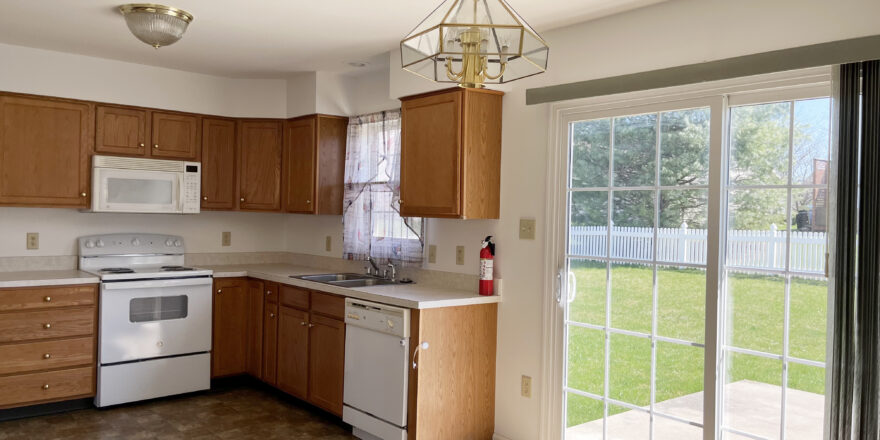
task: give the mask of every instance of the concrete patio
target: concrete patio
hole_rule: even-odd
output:
[[[774,385],[744,380],[725,385],[725,426],[766,438],[775,439],[780,438],[779,428],[781,415],[781,387]],[[787,392],[786,439],[807,440],[821,440],[824,417],[824,396],[789,388]],[[616,440],[645,440],[649,438],[650,421],[647,413],[631,410],[608,417],[608,438]],[[703,393],[699,392],[654,404],[657,411],[689,420],[700,421],[702,416]],[[654,440],[702,440],[702,429],[662,417],[654,417]],[[566,429],[566,440],[603,440],[603,421],[600,419]],[[749,438],[725,432],[723,439],[747,439]]]

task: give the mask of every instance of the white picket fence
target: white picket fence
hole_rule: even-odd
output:
[[[732,230],[728,232],[727,257],[726,265],[735,267],[764,269],[785,269],[787,231],[778,231],[776,225],[771,225],[771,230]],[[673,263],[706,264],[707,231],[703,229],[690,229],[684,224],[679,228],[660,228],[657,232],[657,261]],[[790,271],[817,273],[825,273],[826,232],[807,232],[793,231],[791,237]],[[653,228],[613,227],[610,238],[610,254],[612,258],[635,260],[652,260],[654,233]],[[570,230],[569,253],[574,256],[605,257],[608,234],[607,227],[572,226]]]

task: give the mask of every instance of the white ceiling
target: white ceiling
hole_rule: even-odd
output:
[[[195,18],[182,40],[171,46],[155,50],[137,40],[129,32],[118,9],[121,0],[3,0],[0,22],[0,42],[230,77],[282,77],[291,72],[320,70],[333,71],[351,70],[348,61],[369,61],[373,64],[381,63],[381,55],[396,46],[402,38],[439,4],[439,0],[237,0],[161,0],[166,4],[191,12]],[[540,33],[555,28],[657,3],[665,0],[509,0],[510,4]]]

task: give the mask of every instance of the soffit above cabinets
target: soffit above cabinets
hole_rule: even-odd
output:
[[[320,2],[269,0],[246,2],[227,0],[175,0],[169,5],[189,11],[195,17],[183,39],[171,46],[155,50],[143,44],[130,34],[118,9],[121,2],[117,0],[97,0],[86,2],[71,2],[67,0],[5,0],[0,18],[0,43],[19,45],[228,77],[249,78],[282,78],[293,72],[312,71],[362,71],[366,69],[349,66],[348,62],[369,62],[367,69],[383,66],[386,52],[397,46],[403,36],[440,2],[436,0],[378,0],[367,2],[344,0],[327,0]],[[549,2],[530,0],[511,0],[511,4],[532,21],[531,25],[542,31],[646,6],[663,0],[556,0]]]

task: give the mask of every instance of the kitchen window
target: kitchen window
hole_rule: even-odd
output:
[[[344,227],[343,240],[344,259],[363,260],[369,257],[410,265],[421,265],[423,256],[425,222],[422,218],[400,217],[400,163],[401,145],[400,110],[392,110],[350,118],[349,122],[345,169],[345,186],[343,223]]]

